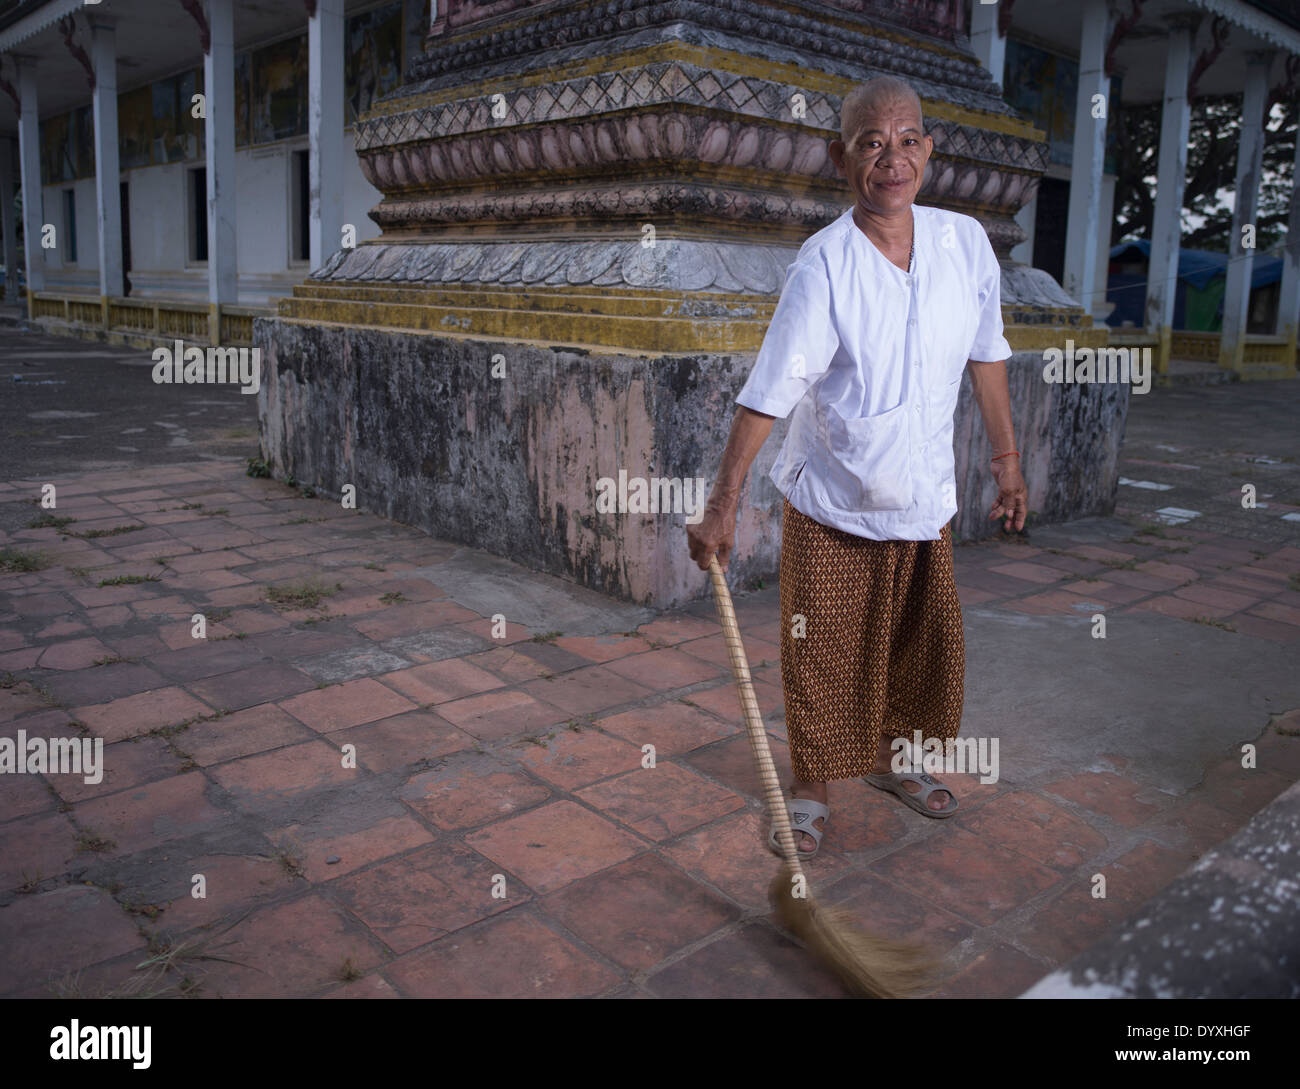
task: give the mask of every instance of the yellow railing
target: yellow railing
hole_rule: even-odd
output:
[[[1176,359],[1195,360],[1218,363],[1220,348],[1220,333],[1214,332],[1176,330],[1172,332],[1171,356]],[[1256,364],[1297,366],[1298,361],[1294,354],[1288,355],[1288,338],[1259,334],[1247,335],[1243,347],[1243,363]]]
[[[67,319],[67,299],[41,295],[35,295],[32,300],[31,311],[31,316],[34,321],[43,318]]]
[[[1213,332],[1200,332],[1180,330],[1174,330],[1172,334],[1171,347],[1171,357],[1181,359],[1218,361],[1220,334]]]
[[[156,319],[153,308],[150,304],[135,302],[117,302],[109,306],[109,327],[115,329],[123,329],[138,330],[147,332],[152,330]]]
[[[170,305],[165,308],[160,307],[157,316],[157,332],[164,335],[192,339],[207,339],[209,330],[208,326],[209,312],[207,306],[197,305]]]
[[[1288,344],[1286,338],[1259,336],[1261,337],[1247,337],[1244,346],[1243,363],[1281,364],[1287,362],[1286,355]],[[1294,357],[1290,362],[1295,363]]]
[[[90,302],[69,299],[67,305],[67,312],[69,321],[87,324],[101,324],[103,315],[103,306],[97,301]]]
[[[31,318],[51,326],[51,331],[66,331],[75,335],[106,334],[110,340],[161,341],[174,338],[208,344],[210,333],[210,307],[205,303],[193,303],[175,300],[122,298],[108,298],[106,323],[104,306],[100,298],[54,292],[37,292],[29,296]],[[219,315],[220,329],[219,344],[226,346],[251,346],[255,317],[274,315],[273,308],[222,306]]]
[[[221,343],[227,345],[252,344],[254,314],[233,313],[224,308],[220,316],[221,324]]]

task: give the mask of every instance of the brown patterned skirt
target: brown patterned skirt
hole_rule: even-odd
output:
[[[912,738],[916,729],[925,738],[956,739],[963,707],[964,641],[961,610],[955,586],[951,536],[947,525],[938,541],[871,540],[824,526],[785,502],[780,577],[782,626],[781,661],[792,769],[796,778],[815,783],[859,777],[871,772],[880,736]]]

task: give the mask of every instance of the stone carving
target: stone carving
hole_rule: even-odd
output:
[[[540,287],[596,286],[762,295],[778,295],[787,269],[799,250],[797,245],[786,246],[668,238],[651,248],[630,240],[461,243],[371,243],[352,250],[340,250],[311,275],[314,282],[432,286],[455,284],[515,285]],[[1078,306],[1046,272],[1007,262],[1002,263],[1002,305],[1071,310]],[[748,315],[732,308],[725,312],[736,317]]]
[[[1060,285],[1046,271],[1004,260],[1001,264],[1002,272],[1000,298],[1004,308],[1013,306],[1054,311],[1071,310],[1079,308],[1078,302],[1068,296]]]
[[[667,238],[648,248],[637,239],[597,241],[539,241],[533,242],[368,244],[355,249],[338,251],[311,278],[317,282],[391,283],[395,285],[480,284],[544,286],[605,286],[767,295],[779,293],[787,269],[799,247]]]
[[[370,214],[381,227],[411,227],[528,222],[540,226],[550,221],[601,220],[601,234],[608,234],[610,219],[632,224],[678,215],[709,216],[746,224],[796,226],[809,233],[831,222],[847,205],[843,194],[833,192],[819,199],[688,182],[664,182],[655,184],[609,185],[464,195],[389,197]],[[1021,203],[1036,180],[1024,175],[938,163],[928,174],[918,202],[957,207],[964,203]],[[1025,233],[1012,221],[991,220],[984,223],[996,250],[1005,250],[1025,239]],[[377,185],[398,176],[409,178],[416,172],[391,170],[371,178]]]
[[[725,72],[682,61],[664,61],[633,65],[621,69],[552,82],[540,87],[503,88],[505,116],[492,117],[490,96],[482,94],[421,106],[409,106],[401,99],[388,99],[386,113],[374,113],[356,126],[357,151],[415,140],[487,131],[502,132],[518,126],[589,118],[621,111],[670,106],[712,109],[726,115],[828,130],[838,125],[839,97],[763,77]],[[796,92],[803,96],[806,115],[796,122],[790,103]]]
[[[978,65],[951,50],[926,49],[883,33],[864,19],[859,26],[845,26],[812,14],[802,15],[763,0],[612,0],[607,3],[559,5],[502,28],[485,28],[475,35],[432,39],[426,52],[412,63],[411,82],[395,94],[418,94],[432,86],[472,82],[481,67],[490,79],[509,69],[515,75],[545,58],[547,67],[585,57],[600,57],[670,38],[684,43],[759,54],[765,61],[794,64],[843,73],[886,72],[927,87],[942,86],[952,101],[965,96],[967,104],[1010,115],[986,73]],[[916,0],[897,0],[893,9],[917,8]]]
[[[847,205],[830,201],[726,189],[702,184],[666,182],[655,184],[593,188],[532,190],[528,192],[386,200],[371,215],[382,226],[411,226],[528,221],[541,226],[549,221],[602,220],[604,236],[610,233],[610,220],[624,220],[629,234],[637,233],[637,225],[648,218],[662,222],[666,216],[708,214],[732,220],[766,224],[780,223],[801,226],[808,234],[833,220]]]
[[[961,0],[822,0],[826,4],[855,13],[885,19],[920,33],[951,39],[959,32],[965,8]]]
[[[654,219],[664,241],[684,233],[727,238],[727,247],[768,246],[782,250],[833,220],[848,202],[825,145],[837,134],[842,91],[826,89],[827,73],[853,83],[882,72],[898,73],[935,106],[926,123],[936,149],[919,199],[976,215],[1000,254],[1025,238],[1013,215],[1032,196],[1046,161],[1046,146],[1030,138],[956,35],[958,0],[845,0],[814,6],[762,0],[551,0],[465,0],[445,6],[408,83],[375,107],[355,128],[362,172],[385,196],[371,216],[404,252],[417,240],[428,257],[457,245],[436,246],[441,231],[472,228],[481,239],[554,230],[564,237],[539,244],[535,282],[585,283],[586,242],[622,235],[635,245],[639,224]],[[728,276],[717,252],[693,244],[673,253],[692,256],[690,280],[704,290],[771,279]],[[688,265],[665,257],[659,268],[684,275]],[[360,266],[356,256],[331,268],[330,277]],[[929,40],[903,35],[880,20],[927,35]],[[974,117],[1006,118],[1009,123],[971,123]],[[476,261],[473,266],[486,277],[494,266]],[[795,72],[815,74],[805,87]],[[448,282],[467,282],[463,268]]]
[[[476,133],[515,134],[517,127],[571,122],[638,108],[635,117],[623,117],[624,124],[643,116],[648,109],[669,107],[712,108],[732,117],[753,117],[755,125],[777,122],[796,130],[808,129],[828,137],[837,131],[842,97],[754,76],[740,76],[681,62],[662,62],[503,93],[506,116],[494,119],[490,97],[482,95],[395,111],[396,102],[389,101],[390,113],[371,115],[356,126],[356,147],[359,153],[415,142]],[[936,153],[972,158],[1017,167],[1037,174],[1046,168],[1046,145],[1002,133],[929,118],[926,127],[936,139]],[[805,115],[796,121],[790,107],[795,94],[802,96]],[[725,123],[720,118],[711,119],[715,132]]]
[[[622,72],[600,73],[505,95],[505,117],[493,118],[489,98],[479,95],[373,116],[358,124],[356,139],[363,173],[388,197],[371,215],[382,227],[515,222],[587,216],[634,218],[672,213],[817,229],[841,211],[843,189],[827,153],[826,143],[838,132],[839,96],[812,92],[804,97],[805,115],[795,124],[789,108],[797,87],[678,62],[660,62]],[[1001,217],[986,218],[995,246],[1002,250],[1025,237],[1009,218],[1031,195],[1045,163],[1045,144],[931,117],[926,124],[937,145],[921,198],[971,210],[997,208]],[[654,161],[670,162],[682,178],[726,168],[786,176],[795,191],[812,186],[797,198],[773,190],[767,178],[728,185],[710,181],[626,185],[627,172]],[[502,192],[462,192],[461,183],[513,179],[519,184]],[[566,179],[559,185],[533,188],[547,173]],[[593,170],[618,175],[615,184],[591,179]]]
[[[951,39],[959,28],[963,7],[959,0],[822,0],[827,4],[858,15],[867,15],[885,19],[918,32]],[[439,34],[460,29],[495,16],[512,13],[522,8],[539,5],[547,0],[443,0],[432,33]],[[618,4],[606,5],[606,18],[611,19],[623,12]]]

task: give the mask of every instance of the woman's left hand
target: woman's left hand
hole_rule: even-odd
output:
[[[1028,512],[1027,501],[1027,489],[1019,467],[1019,455],[1012,456],[992,463],[993,474],[999,489],[999,494],[992,507],[990,519],[1004,518],[1003,530],[1009,532],[1013,529],[1018,532],[1023,529]]]

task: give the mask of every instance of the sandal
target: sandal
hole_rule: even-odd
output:
[[[812,799],[802,798],[793,798],[789,804],[790,823],[792,831],[806,833],[814,838],[815,846],[810,852],[799,848],[796,840],[797,857],[805,860],[813,858],[818,854],[825,829],[818,829],[814,823],[819,818],[828,819],[830,814],[829,807]],[[768,842],[769,848],[780,857],[784,858],[784,854],[778,841],[775,826],[769,833]]]
[[[880,789],[894,793],[908,806],[928,817],[939,819],[951,816],[959,808],[957,799],[947,787],[926,773],[909,771],[891,772],[885,773],[873,773],[864,777],[865,782]],[[928,797],[937,790],[949,793],[949,804],[941,810],[930,809],[927,804]],[[921,784],[921,790],[915,793],[908,791],[904,785],[907,780]]]

